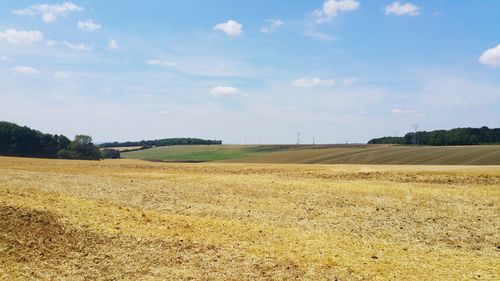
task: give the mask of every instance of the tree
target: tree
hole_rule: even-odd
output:
[[[92,140],[91,136],[85,135],[76,135],[74,140],[74,144],[75,143],[79,145],[84,146],[92,144]]]
[[[72,143],[66,136],[58,135],[45,134],[41,132],[25,126],[23,127],[13,123],[0,121],[0,155],[12,156],[35,157],[55,158],[76,159],[88,159],[95,160],[100,159],[100,155],[99,151],[92,143],[92,137],[83,135],[77,135]]]
[[[125,142],[121,143],[117,142],[105,143],[99,145],[100,148],[113,147],[123,147],[140,146],[144,147],[161,146],[185,145],[219,145],[223,142],[219,140],[207,140],[195,138],[166,138],[168,139],[146,140],[139,141],[133,142]]]
[[[425,131],[420,131],[415,134],[419,145],[435,145],[439,146],[446,145],[466,145],[489,144],[500,143],[500,128],[494,129],[490,129],[484,126],[480,128],[457,128],[449,130],[439,130],[427,132]],[[396,137],[383,137],[370,140],[368,143],[383,143],[385,144],[394,143],[399,139]],[[411,144],[415,133],[411,132],[406,134],[399,142],[403,144]]]
[[[102,149],[101,151],[101,155],[103,159],[117,159],[121,158],[120,153],[118,150],[112,149]]]
[[[73,159],[98,160],[102,157],[98,149],[92,142],[92,138],[87,135],[76,135],[74,141],[70,142],[69,148],[74,154],[70,153],[69,156],[77,156]]]

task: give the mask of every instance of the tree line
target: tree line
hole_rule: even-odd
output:
[[[92,137],[85,135],[77,135],[73,141],[62,135],[57,135],[46,134],[28,127],[15,124],[10,122],[0,121],[0,155],[7,156],[37,157],[48,158],[74,159],[95,160],[101,159],[102,156],[99,150],[92,142]]]
[[[136,146],[149,147],[163,146],[184,145],[218,145],[222,144],[222,140],[208,140],[196,138],[166,138],[164,139],[150,140],[146,140],[131,142],[133,141],[125,142],[114,142],[104,143],[99,145],[100,148],[119,147],[132,147]]]
[[[491,144],[500,144],[500,128],[491,129],[485,126],[478,128],[457,128],[449,130],[420,131],[408,133],[402,137],[384,137],[371,139],[368,143],[371,144],[407,144],[430,145],[440,146],[453,145],[468,145]]]

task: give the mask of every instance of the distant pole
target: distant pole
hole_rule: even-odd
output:
[[[311,144],[315,145],[315,137],[313,135],[313,143]]]
[[[300,145],[300,132],[297,132],[297,140],[296,144],[299,145]]]
[[[418,144],[417,135],[418,128],[418,124],[414,124],[413,127],[414,131],[412,141],[412,145],[416,145]]]
[[[246,146],[247,142],[247,139],[245,135],[244,139],[244,143]]]

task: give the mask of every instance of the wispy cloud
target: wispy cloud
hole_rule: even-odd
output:
[[[213,29],[225,32],[228,36],[235,37],[237,37],[241,35],[243,31],[242,28],[242,24],[234,20],[229,20],[225,22],[215,25]]]
[[[63,2],[65,3],[50,5],[52,4],[39,4],[33,5],[27,8],[13,11],[14,15],[32,16],[41,15],[43,21],[48,23],[56,21],[59,16],[66,16],[70,12],[78,11],[82,11],[83,7],[77,5],[72,2]]]
[[[303,33],[305,34],[304,35],[309,37],[323,41],[331,41],[335,39],[333,36],[319,31],[307,31]]]
[[[0,55],[0,61],[9,61],[10,59],[11,58],[5,55]]]
[[[62,44],[66,46],[68,48],[74,50],[84,51],[88,51],[93,50],[93,47],[87,44],[82,43],[78,44],[74,44],[66,41],[62,41]]]
[[[413,109],[406,109],[394,108],[390,110],[391,113],[397,115],[414,116],[422,117],[426,117],[426,114],[425,114]]]
[[[416,16],[420,14],[419,10],[421,9],[417,6],[411,3],[401,3],[397,1],[385,7],[385,14],[387,15],[391,15],[404,16],[402,15]]]
[[[218,86],[216,87],[215,87],[210,90],[210,94],[215,97],[232,96],[245,96],[245,94],[243,93],[237,88],[229,86]]]
[[[25,44],[30,45],[40,41],[43,40],[43,33],[39,31],[28,31],[12,29],[8,29],[3,32],[0,32],[0,41],[5,41],[11,44],[19,45],[21,44]]]
[[[346,78],[341,80],[341,84],[344,85],[348,86],[351,85],[355,84],[357,80],[356,78],[350,77],[351,78]]]
[[[154,66],[172,67],[176,66],[176,64],[174,62],[162,60],[156,59],[146,60],[146,64]]]
[[[69,78],[69,74],[66,72],[58,71],[53,74],[54,79],[62,80],[67,79]]]
[[[102,26],[99,24],[93,22],[93,20],[89,19],[82,21],[78,21],[77,25],[79,29],[84,30],[82,31],[92,32],[101,29]]]
[[[269,33],[278,28],[282,26],[285,23],[281,20],[275,19],[268,19],[267,21],[266,19],[266,24],[265,26],[261,28],[261,32],[268,33]]]
[[[331,87],[336,85],[336,84],[335,80],[331,79],[324,80],[317,77],[313,78],[303,78],[292,81],[291,85],[295,87],[304,88],[308,88],[320,86],[323,87]]]
[[[57,44],[57,41],[55,40],[49,39],[45,41],[45,44],[50,47],[51,46],[53,46]]]
[[[39,72],[37,69],[27,66],[17,66],[13,68],[12,69],[13,73],[17,74],[21,74],[34,75],[39,74]]]

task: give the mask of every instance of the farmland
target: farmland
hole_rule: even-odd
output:
[[[500,166],[458,166],[322,165],[303,165],[207,163],[159,163],[128,159],[97,161],[77,161],[0,157],[0,280],[39,279],[95,280],[99,279],[188,280],[498,280],[500,273],[500,218]]]
[[[137,150],[144,148],[141,146],[129,146],[125,147],[107,147],[102,149],[111,149],[118,150],[120,152],[125,152]]]
[[[468,146],[416,146],[370,145],[252,145],[211,145],[209,146],[174,146],[160,147],[132,152],[122,153],[122,157],[148,160],[200,162],[211,161],[217,161],[241,163],[284,163],[307,164],[390,164],[449,165],[500,165],[500,145]]]
[[[152,148],[130,152],[122,153],[122,157],[126,158],[163,161],[188,162],[197,162],[218,161],[234,159],[246,158],[260,154],[283,150],[287,150],[290,146],[268,145],[264,146],[242,145],[182,145],[178,146],[165,146]]]

